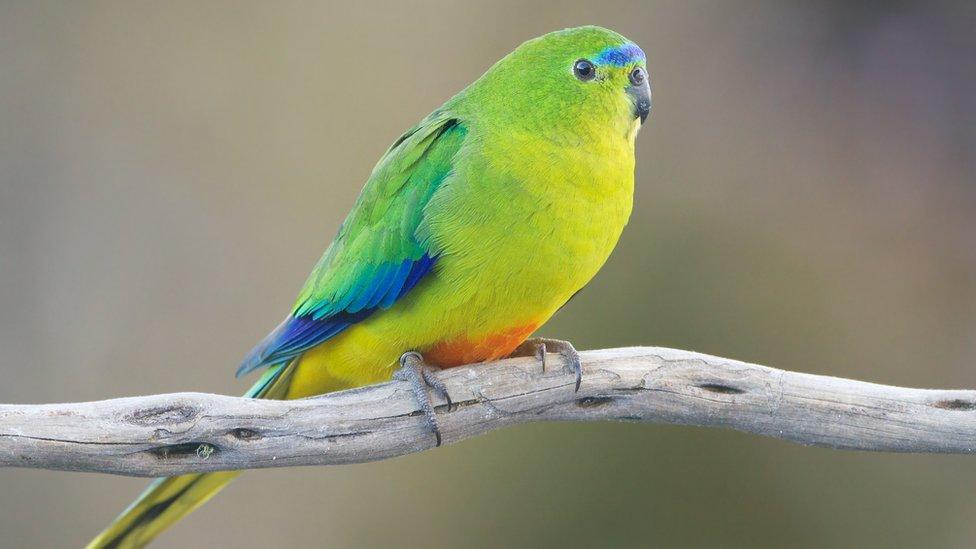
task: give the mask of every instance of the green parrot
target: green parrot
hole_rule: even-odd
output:
[[[528,338],[592,278],[607,260],[631,214],[635,163],[635,138],[652,107],[645,55],[637,45],[612,30],[591,26],[555,31],[522,44],[474,82],[395,140],[374,168],[352,210],[301,291],[290,315],[246,356],[237,373],[266,369],[246,397],[293,399],[385,381],[396,375],[410,381],[438,445],[441,438],[428,389],[446,393],[432,370],[506,357],[518,349],[544,357],[546,350],[563,354],[575,372],[577,390],[582,375],[578,355],[569,342]],[[92,548],[138,548],[206,501],[239,473],[221,472],[158,479],[87,547]]]

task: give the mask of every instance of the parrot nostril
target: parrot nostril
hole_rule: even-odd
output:
[[[646,74],[644,70],[640,67],[636,67],[629,73],[629,79],[631,83],[636,86],[642,85],[646,79]]]

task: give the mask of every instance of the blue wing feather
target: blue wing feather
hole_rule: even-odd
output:
[[[336,335],[353,324],[364,319],[377,310],[387,309],[419,283],[424,276],[433,268],[436,258],[425,254],[416,261],[405,261],[397,266],[385,266],[385,270],[393,275],[382,277],[382,284],[374,283],[374,294],[383,297],[369,307],[354,309],[355,302],[345,310],[334,314],[318,318],[313,314],[290,316],[249,353],[238,369],[237,375],[240,376],[263,366],[276,364],[290,360],[305,350]]]

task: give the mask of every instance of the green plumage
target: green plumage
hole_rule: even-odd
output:
[[[246,357],[238,373],[271,366],[248,396],[259,398],[300,398],[389,379],[400,356],[407,351],[419,351],[430,364],[446,367],[507,356],[593,277],[607,259],[627,221],[632,207],[635,137],[650,106],[650,86],[643,80],[644,52],[619,34],[593,26],[558,31],[526,42],[395,142],[378,162],[353,209],[301,291],[291,314]],[[95,540],[89,547],[139,547],[211,496],[232,478],[235,472],[210,475],[191,475],[159,481]]]

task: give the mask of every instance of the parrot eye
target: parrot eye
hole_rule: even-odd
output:
[[[640,67],[636,67],[629,73],[629,79],[632,84],[636,86],[640,86],[645,82],[646,78],[646,72]]]
[[[593,79],[596,73],[594,65],[589,61],[585,59],[581,59],[574,62],[573,69],[574,74],[580,81],[588,81]]]

